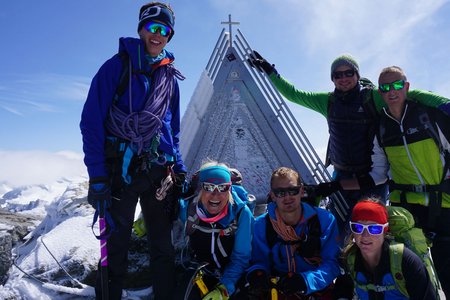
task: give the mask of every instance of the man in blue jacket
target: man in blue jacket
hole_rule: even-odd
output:
[[[172,64],[174,56],[164,48],[174,35],[174,13],[168,5],[156,1],[140,7],[138,31],[140,38],[121,38],[119,42],[119,52],[103,64],[93,79],[82,114],[80,126],[83,138],[84,161],[87,167],[89,178],[88,202],[98,210],[103,203],[112,217],[115,227],[107,241],[109,289],[109,299],[121,299],[123,282],[127,268],[127,255],[136,206],[139,199],[149,238],[153,288],[155,299],[172,299],[174,280],[174,250],[171,239],[171,232],[177,193],[181,188],[186,172],[179,150],[180,114],[180,103],[177,79],[184,79]],[[102,299],[101,278],[98,271],[96,290],[97,299]]]
[[[272,202],[268,204],[268,212],[258,217],[255,222],[252,244],[252,252],[251,265],[248,270],[247,279],[249,283],[249,295],[258,299],[267,299],[267,294],[272,286],[289,299],[298,299],[304,295],[311,295],[318,296],[319,292],[324,299],[328,299],[332,296],[330,286],[339,274],[338,256],[339,250],[337,242],[338,230],[335,218],[329,211],[300,202],[304,189],[300,176],[297,172],[289,168],[281,167],[273,172],[271,179],[271,188],[270,195]],[[270,278],[280,278],[275,286],[271,283]]]

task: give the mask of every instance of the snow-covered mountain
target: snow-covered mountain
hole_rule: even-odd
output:
[[[88,184],[86,177],[81,176],[69,179],[60,179],[51,184],[29,185],[15,188],[11,188],[6,185],[0,196],[0,209],[22,215],[35,217],[34,225],[29,228],[30,233],[13,248],[13,257],[16,263],[10,269],[7,282],[0,289],[0,299],[14,300],[19,299],[94,299],[93,277],[100,254],[99,249],[99,242],[95,237],[91,227],[94,211],[92,207],[86,201]],[[136,274],[144,273],[148,269],[149,261],[146,254],[146,240],[134,238],[134,247],[130,248],[130,262],[129,273]],[[151,287],[140,285],[128,290],[126,299],[148,299],[152,292]],[[181,226],[175,226],[176,247],[182,247],[181,234]],[[94,233],[99,234],[98,228],[94,226]],[[0,223],[0,231],[4,230]],[[139,211],[137,206],[136,216]]]
[[[86,203],[87,189],[86,178],[81,177],[70,180],[58,180],[52,184],[23,186],[5,191],[0,199],[0,206],[3,210],[32,216],[36,219],[35,224],[23,241],[17,243],[12,251],[16,266],[11,267],[8,280],[0,289],[0,299],[65,299],[63,295],[54,292],[49,286],[45,287],[40,281],[58,285],[75,286],[63,268],[73,277],[78,280],[84,280],[95,268],[99,257],[98,250],[98,243],[91,230],[93,209]],[[84,295],[94,295],[91,288],[82,289]],[[31,279],[26,274],[35,277]],[[53,290],[59,290],[56,286]]]

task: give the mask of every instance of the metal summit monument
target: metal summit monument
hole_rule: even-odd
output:
[[[251,67],[247,61],[252,49],[238,28],[236,36],[232,36],[232,26],[240,23],[231,21],[231,14],[228,21],[221,23],[230,25],[228,31],[222,30],[205,69],[202,73],[182,120],[180,145],[184,160],[191,173],[195,172],[207,158],[226,163],[240,171],[243,177],[243,186],[260,201],[266,198],[269,188],[270,177],[273,170],[281,166],[291,167],[299,171],[305,183],[314,184],[328,180],[329,175],[320,159],[281,96],[266,76]]]

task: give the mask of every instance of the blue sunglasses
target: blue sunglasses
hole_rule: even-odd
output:
[[[384,232],[384,228],[388,226],[389,224],[390,223],[380,224],[367,224],[367,225],[355,222],[350,222],[350,228],[353,233],[358,234],[362,234],[365,228],[369,234],[374,235],[379,235],[383,233]]]

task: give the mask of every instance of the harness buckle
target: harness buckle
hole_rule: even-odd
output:
[[[388,290],[389,290],[389,288],[385,286],[375,285],[374,286],[374,290],[377,292],[384,292]]]
[[[413,185],[412,188],[413,186],[413,191],[417,193],[423,193],[427,192],[426,186],[424,185]]]

